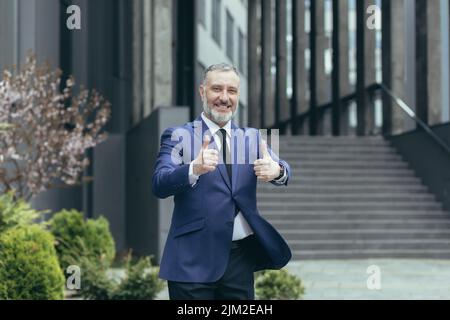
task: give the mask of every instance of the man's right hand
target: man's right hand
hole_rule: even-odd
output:
[[[197,157],[193,162],[193,171],[194,175],[199,176],[215,170],[218,164],[219,158],[217,150],[212,149],[208,149],[209,144],[211,140],[209,136],[205,135],[203,144],[201,149]]]

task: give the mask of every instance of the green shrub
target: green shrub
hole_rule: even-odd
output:
[[[164,282],[158,278],[158,268],[152,267],[149,257],[141,258],[136,264],[132,264],[129,256],[126,262],[126,277],[122,281],[112,298],[118,300],[151,300],[155,299],[157,295],[164,287]]]
[[[108,266],[104,263],[99,262],[95,262],[85,257],[80,258],[81,278],[81,285],[80,289],[76,294],[76,295],[89,300],[109,300],[113,294],[117,285],[114,281],[107,276]]]
[[[108,275],[106,266],[103,264],[95,263],[86,258],[82,258],[81,287],[78,293],[79,296],[85,299],[100,300],[149,300],[154,299],[157,295],[164,287],[164,282],[158,278],[158,268],[152,266],[148,257],[141,259],[134,263],[131,262],[130,255],[125,261],[125,276],[121,279],[116,279],[112,276]]]
[[[0,234],[0,299],[46,299],[44,300],[62,299],[64,290],[64,276],[59,266],[54,246],[54,239],[52,235],[41,227],[37,225],[30,225],[10,229]]]
[[[15,200],[14,193],[10,192],[0,196],[0,233],[14,227],[21,226],[29,225],[35,223],[47,211],[37,211],[31,208],[30,204],[25,201],[21,199]]]
[[[114,240],[109,229],[109,223],[103,216],[95,220],[90,219],[84,222],[82,213],[75,210],[65,210],[56,213],[50,221],[50,229],[57,241],[56,247],[61,267],[64,269],[73,264],[81,266],[81,256],[94,261],[102,260],[109,267],[115,256],[115,245]]]
[[[301,299],[304,293],[304,288],[301,281],[297,276],[290,274],[284,269],[280,270],[266,270],[258,274],[255,281],[255,287],[256,295],[259,299],[266,300],[296,300]]]

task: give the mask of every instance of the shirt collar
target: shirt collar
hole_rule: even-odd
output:
[[[211,134],[213,136],[222,128],[212,121],[205,116],[204,113],[205,112],[202,112],[201,117],[208,127]],[[231,120],[227,122],[223,128],[224,129],[226,130],[228,137],[231,137]]]

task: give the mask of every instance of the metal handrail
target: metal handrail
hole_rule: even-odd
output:
[[[405,113],[412,119],[437,143],[450,155],[450,148],[448,144],[432,131],[430,127],[418,117],[414,111],[408,106],[406,102],[405,102],[382,83],[380,83],[379,86]]]

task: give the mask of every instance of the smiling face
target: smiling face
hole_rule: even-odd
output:
[[[226,71],[217,70],[208,72],[205,83],[200,86],[200,94],[202,98],[204,112],[208,119],[221,126],[225,125],[230,120],[231,120],[235,113],[239,102],[239,84],[240,80],[238,75],[233,71]]]

